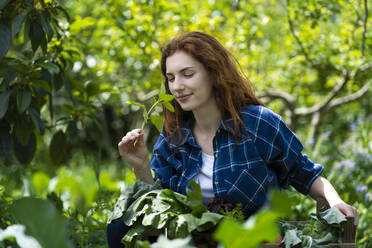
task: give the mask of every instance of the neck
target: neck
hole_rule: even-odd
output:
[[[222,115],[215,102],[214,103],[207,107],[193,111],[194,118],[195,118],[194,128],[204,133],[206,133],[214,135],[216,131],[219,127],[221,119],[222,119]]]

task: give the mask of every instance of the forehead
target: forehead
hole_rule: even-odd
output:
[[[183,51],[177,51],[166,59],[166,73],[175,73],[181,70],[186,67],[195,67],[197,68],[202,66],[202,64],[195,59],[190,55]]]

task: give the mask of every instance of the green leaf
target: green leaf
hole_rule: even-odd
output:
[[[35,237],[41,245],[43,247],[68,248],[73,248],[69,240],[68,229],[68,223],[65,217],[58,212],[53,204],[48,200],[32,198],[23,198],[14,201],[10,208],[10,212],[17,222],[26,226],[26,234]]]
[[[159,132],[162,132],[163,126],[163,119],[159,116],[161,115],[157,115],[153,114],[155,115],[151,115],[151,121],[155,126]]]
[[[115,207],[111,216],[108,222],[109,222],[122,216],[123,212],[127,211],[134,201],[140,197],[140,196],[153,190],[161,189],[161,187],[159,181],[157,181],[156,185],[152,185],[139,180],[136,181],[136,182],[126,188],[126,189],[121,195],[115,205]]]
[[[294,247],[302,243],[301,239],[297,236],[297,230],[288,230],[285,234],[283,239],[281,243],[285,245],[285,248],[289,248]]]
[[[0,22],[0,60],[4,58],[8,51],[10,47],[11,43],[11,31],[9,27],[4,22]]]
[[[1,83],[0,85],[0,89],[6,90],[10,82],[11,82],[18,76],[18,72],[13,72],[11,73],[5,77],[4,78]]]
[[[271,211],[269,212],[261,212],[257,214],[249,219],[243,224],[238,223],[234,220],[230,218],[226,218],[222,221],[217,230],[214,234],[215,239],[223,244],[227,248],[252,247],[257,247],[260,242],[265,241],[273,242],[276,238],[278,236],[278,232],[276,226],[276,219],[280,216],[276,213]]]
[[[186,189],[187,195],[187,199],[191,201],[195,200],[201,202],[202,202],[202,194],[201,190],[200,185],[193,180],[190,180],[188,184]]]
[[[59,130],[61,131],[57,131],[53,136],[49,146],[49,154],[52,161],[56,164],[60,164],[65,159],[66,153],[66,148],[67,142],[66,137],[63,131]]]
[[[8,107],[10,92],[11,91],[5,91],[0,94],[0,119],[4,117],[7,111]]]
[[[13,20],[11,26],[11,32],[13,37],[19,32],[22,26],[22,25],[26,19],[27,16],[32,9],[32,8],[33,7],[29,6],[21,13],[16,16]]]
[[[32,181],[34,186],[35,186],[38,195],[42,195],[43,193],[48,191],[48,188],[50,180],[49,176],[43,172],[37,171],[39,172],[35,172],[32,176]]]
[[[168,102],[163,102],[163,104],[169,111],[174,112],[175,110],[172,104]]]
[[[174,96],[169,94],[159,94],[159,96],[160,100],[164,102],[168,102],[174,99]]]
[[[43,89],[49,93],[51,92],[51,88],[48,82],[47,82],[43,80],[35,80],[31,83],[34,85],[38,87]]]
[[[10,132],[11,129],[9,123],[5,120],[1,120],[0,123],[0,158],[5,158],[11,155],[13,151],[13,140],[11,135]]]
[[[39,46],[43,38],[43,35],[45,38],[45,36],[44,32],[42,28],[38,22],[35,21],[31,23],[30,28],[30,33],[29,35],[31,40],[32,50],[35,52]]]
[[[39,63],[40,66],[48,70],[49,72],[57,74],[60,72],[60,68],[55,63],[51,62],[48,62],[44,63]]]
[[[86,92],[88,97],[96,96],[96,95],[101,93],[100,90],[100,88],[98,84],[96,83],[94,83],[90,81],[90,82],[87,83],[85,87],[86,87]]]
[[[40,43],[40,46],[44,55],[48,54],[47,53],[47,42],[46,37],[47,36],[43,35]]]
[[[125,103],[136,106],[143,108],[144,108],[146,107],[142,104],[137,103],[132,101],[126,101]]]
[[[17,142],[17,139],[15,142],[15,154],[19,162],[25,165],[29,164],[32,160],[35,154],[36,150],[36,138],[33,132],[32,132],[29,137],[28,141],[27,141],[26,145],[23,145]]]
[[[53,36],[54,32],[50,24],[49,18],[48,16],[40,15],[40,22],[43,28],[43,29],[47,35],[49,41],[51,41],[51,40]]]
[[[2,9],[7,5],[10,0],[0,0],[0,9]]]
[[[64,76],[62,71],[59,71],[61,72],[57,74],[53,74],[53,78],[54,86],[55,90],[57,91],[62,88],[62,87],[64,83]]]
[[[13,131],[14,136],[15,134],[15,140],[22,145],[26,145],[32,132],[33,132],[32,123],[30,119],[26,113],[19,115],[14,124]]]
[[[21,88],[17,93],[17,106],[20,113],[23,113],[29,106],[31,102],[31,96],[32,98],[31,92],[28,87],[24,88]]]
[[[44,130],[45,128],[44,123],[41,119],[39,114],[34,108],[30,107],[29,110],[31,118],[32,122],[33,120],[34,125],[37,129],[40,135],[42,135],[44,134]]]
[[[284,216],[289,213],[291,205],[294,203],[294,198],[289,196],[289,194],[284,192],[280,192],[276,190],[274,190],[270,192],[270,201],[271,209],[276,212],[280,213]]]
[[[340,224],[347,221],[344,215],[336,208],[330,208],[322,212],[319,212],[319,218],[325,220],[328,224],[332,225],[333,224]]]
[[[159,94],[166,94],[166,91],[165,86],[166,85],[162,84],[161,83],[160,90]]]
[[[197,227],[197,229],[200,233],[201,232],[208,230],[211,228],[215,227],[224,217],[224,215],[219,214],[211,212],[204,212],[201,217]]]

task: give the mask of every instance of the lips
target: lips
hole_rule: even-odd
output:
[[[185,101],[193,94],[184,94],[186,95],[181,95],[177,97],[177,100],[182,101],[180,102]]]

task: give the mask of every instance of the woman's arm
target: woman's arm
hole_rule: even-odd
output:
[[[326,199],[330,207],[334,207],[338,209],[340,212],[346,216],[354,216],[355,218],[355,223],[353,224],[357,225],[358,224],[359,216],[357,209],[345,203],[340,197],[330,182],[326,179],[320,176],[313,183],[310,189],[309,194],[313,199],[317,200],[318,198],[322,198]]]

